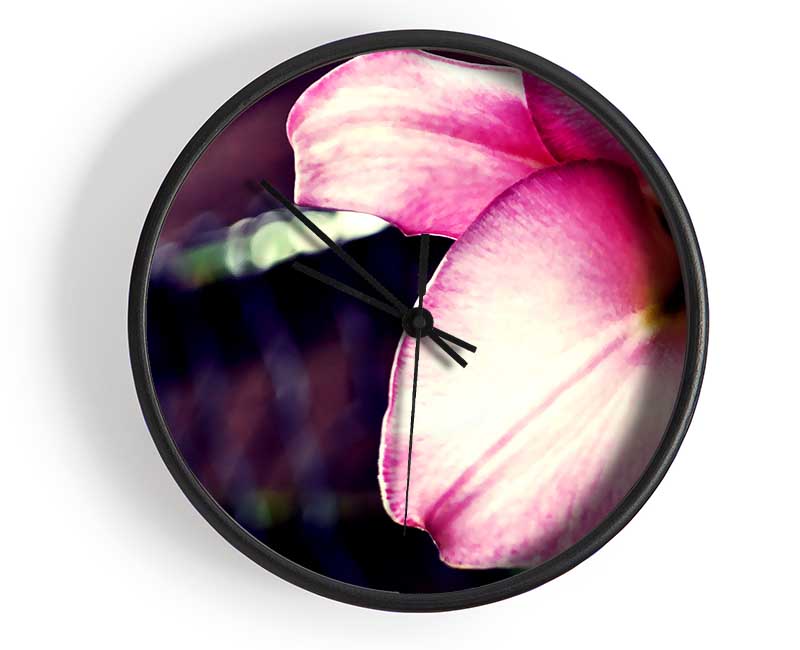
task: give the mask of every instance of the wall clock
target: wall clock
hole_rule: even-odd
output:
[[[707,297],[700,254],[686,209],[661,162],[634,127],[600,94],[562,68],[516,47],[476,36],[438,31],[398,31],[353,37],[299,55],[258,78],[221,107],[191,140],[169,172],[147,217],[134,264],[130,301],[129,335],[136,386],[149,429],[167,466],[196,509],[236,548],[273,573],[311,591],[352,604],[390,610],[429,611],[475,606],[524,592],[562,574],[602,547],[632,518],[663,478],[687,430],[699,392],[707,346]]]

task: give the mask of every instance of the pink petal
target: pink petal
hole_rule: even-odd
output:
[[[511,68],[464,63],[417,51],[394,50],[359,56],[339,66],[306,90],[291,110],[286,128],[295,153],[296,175],[295,199],[299,204],[371,213],[392,222],[407,234],[426,232],[456,237],[502,191],[534,170],[554,163],[530,119],[521,73]]]
[[[620,502],[642,473],[658,445],[672,411],[682,371],[685,336],[684,319],[658,309],[680,278],[674,248],[642,196],[633,174],[611,162],[575,162],[533,174],[500,196],[455,242],[433,278],[425,302],[441,328],[478,345],[465,370],[450,364],[428,341],[423,341],[411,476],[409,524],[430,532],[444,562],[459,567],[533,566],[553,557],[588,533]],[[384,419],[379,476],[385,508],[398,524],[403,519],[414,341],[404,336],[398,348],[390,388],[390,404]]]
[[[552,85],[530,74],[524,74],[524,84],[528,106],[542,139],[554,157],[561,162],[603,159],[617,162],[640,174],[638,166],[624,147],[608,129],[594,116],[573,99]]]

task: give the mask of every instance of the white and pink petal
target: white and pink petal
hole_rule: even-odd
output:
[[[624,165],[641,177],[639,167],[625,148],[603,123],[579,103],[551,84],[533,75],[527,73],[523,75],[527,102],[533,120],[543,141],[553,156],[560,162],[606,159]]]
[[[394,50],[358,56],[339,66],[308,88],[294,105],[287,122],[287,133],[295,153],[295,200],[302,205],[371,213],[388,220],[407,234],[430,233],[458,237],[474,219],[499,193],[532,172],[555,163],[530,117],[521,73],[513,68],[461,62],[418,51]]]
[[[578,541],[614,509],[640,477],[658,445],[672,411],[681,376],[686,332],[680,317],[662,312],[661,305],[680,277],[673,246],[643,199],[635,176],[616,164],[579,162],[538,172],[513,186],[489,206],[452,246],[429,286],[426,303],[439,326],[479,346],[466,369],[455,368],[430,345],[425,345],[420,365],[408,524],[429,531],[446,563],[458,567],[536,566]],[[396,522],[402,523],[405,492],[410,396],[414,341],[404,335],[398,347],[383,428],[379,477],[385,509]]]

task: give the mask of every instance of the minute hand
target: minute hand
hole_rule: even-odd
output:
[[[260,183],[265,190],[296,217],[352,269],[389,301],[402,315],[409,310],[402,302],[367,271],[338,244],[334,241],[290,201],[266,180],[262,179]],[[467,365],[466,361],[459,355],[438,335],[434,333],[430,338],[451,357],[463,367]]]

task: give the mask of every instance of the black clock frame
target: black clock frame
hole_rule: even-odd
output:
[[[323,596],[359,606],[396,611],[438,611],[471,607],[496,601],[533,589],[568,571],[601,548],[629,522],[655,490],[671,464],[688,429],[700,391],[707,353],[708,335],[708,296],[701,254],[687,210],[667,170],[640,133],[611,103],[580,79],[547,60],[519,48],[487,38],[455,32],[431,30],[402,30],[368,34],[337,41],[297,55],[254,80],[219,108],[188,143],[171,168],[159,190],[146,219],[135,256],[129,296],[129,346],[135,384],[145,420],[161,456],[178,484],[196,509],[231,544],[261,566],[288,581]],[[665,217],[676,246],[683,279],[687,311],[688,340],[682,380],[674,411],[661,443],[644,474],[620,504],[600,525],[569,549],[543,564],[491,584],[458,591],[428,594],[406,594],[359,587],[329,578],[288,560],[251,535],[217,504],[190,470],[175,445],[159,407],[150,371],[146,340],[146,300],[151,265],[159,234],[177,191],[199,157],[220,132],[246,109],[286,82],[313,69],[373,51],[388,49],[424,49],[478,56],[530,72],[564,91],[594,114],[626,146],[646,176],[662,204]]]

